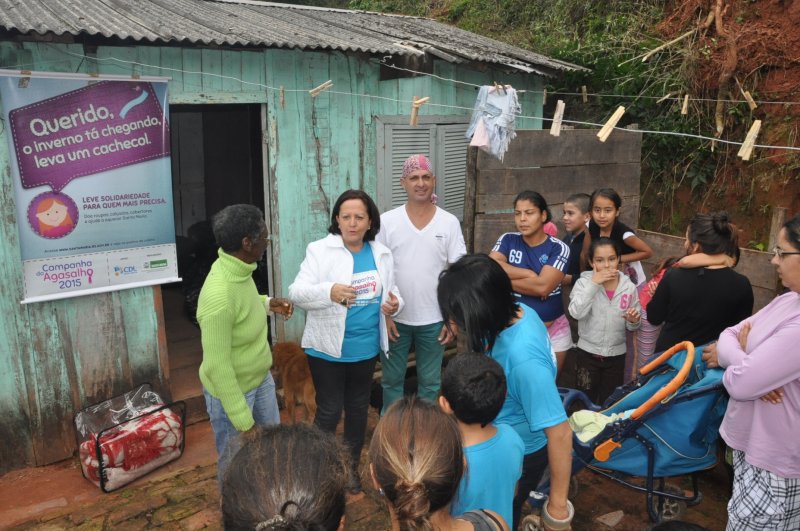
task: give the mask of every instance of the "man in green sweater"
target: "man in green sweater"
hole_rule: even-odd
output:
[[[214,262],[201,290],[198,303],[197,318],[201,331],[203,358],[199,372],[218,454],[218,477],[221,483],[225,469],[233,454],[232,438],[258,425],[270,425],[280,423],[274,382],[270,373],[272,358],[268,340],[268,310],[290,317],[294,308],[287,299],[270,298],[259,294],[251,275],[267,248],[268,236],[262,212],[256,206],[240,204],[226,207],[213,217],[212,226],[216,242],[219,246],[218,259]]]

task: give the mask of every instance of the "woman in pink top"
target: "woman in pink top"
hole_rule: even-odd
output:
[[[725,368],[723,382],[731,398],[719,433],[733,450],[734,468],[734,483],[732,497],[728,505],[729,520],[726,530],[800,530],[800,352],[797,347],[800,342],[800,214],[784,225],[780,232],[771,263],[775,266],[783,284],[790,291],[777,297],[757,314],[722,332],[715,351],[703,355],[709,367],[719,366]]]

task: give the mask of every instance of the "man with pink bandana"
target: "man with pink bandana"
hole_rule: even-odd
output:
[[[405,162],[400,182],[409,198],[405,204],[381,215],[381,229],[376,239],[392,251],[397,287],[404,296],[405,308],[392,318],[387,318],[390,346],[389,352],[381,354],[383,398],[383,411],[402,396],[409,351],[413,341],[415,347],[416,369],[418,382],[417,395],[432,401],[436,400],[439,392],[444,345],[454,338],[443,324],[437,298],[438,275],[467,252],[459,221],[455,216],[436,206],[434,193],[436,182],[429,159],[424,154],[410,156]]]

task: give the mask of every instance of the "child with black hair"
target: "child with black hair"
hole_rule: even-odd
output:
[[[619,243],[609,238],[599,237],[591,242],[588,258],[593,269],[582,274],[570,294],[569,312],[579,322],[579,333],[577,367],[578,387],[585,392],[594,403],[602,405],[615,389],[624,382],[624,369],[626,349],[626,330],[634,331],[640,327],[640,305],[636,287],[619,269],[621,252]]]
[[[508,522],[512,522],[512,504],[518,479],[521,475],[524,450],[523,441],[514,429],[505,424],[491,425],[505,402],[507,386],[503,369],[498,362],[486,355],[474,353],[464,353],[456,356],[449,362],[442,375],[439,405],[443,411],[454,416],[462,436],[467,469],[459,484],[458,492],[451,506],[451,514],[457,516],[471,510],[483,508],[497,512]]]
[[[583,193],[571,194],[564,202],[562,221],[566,230],[565,236],[563,240],[570,248],[570,256],[565,277],[561,284],[573,286],[580,276],[581,270],[580,258],[588,224],[590,219],[590,195]]]
[[[623,271],[638,288],[647,281],[641,263],[652,255],[652,250],[649,245],[639,238],[631,228],[619,221],[622,199],[616,191],[610,188],[600,188],[593,192],[590,199],[591,218],[588,227],[587,236],[584,240],[582,258],[590,270],[591,266],[587,258],[589,246],[592,240],[602,237],[607,237],[617,242],[621,247],[620,261]]]

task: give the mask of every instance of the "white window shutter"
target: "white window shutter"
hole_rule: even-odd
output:
[[[439,206],[456,216],[459,220],[463,222],[464,208],[466,169],[466,162],[469,139],[464,137],[469,124],[448,124],[437,126],[437,137],[435,158],[433,162],[436,168],[437,184],[439,200]]]
[[[379,192],[378,205],[382,213],[405,203],[407,198],[406,194],[400,183],[404,161],[410,156],[416,154],[424,154],[434,160],[435,136],[435,125],[412,127],[405,125],[386,125],[384,135],[385,147],[383,151],[383,164],[379,164]]]

